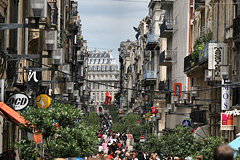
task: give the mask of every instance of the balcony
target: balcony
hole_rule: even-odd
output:
[[[157,72],[155,71],[146,71],[144,74],[144,80],[156,80],[157,76]]]
[[[165,19],[163,22],[163,24],[161,24],[160,31],[160,37],[163,38],[167,38],[171,36],[173,31],[173,19]]]
[[[240,35],[240,16],[236,17],[233,21],[233,38],[235,39],[239,39]]]
[[[171,50],[167,50],[163,51],[160,55],[160,59],[159,64],[162,66],[170,66],[172,63],[172,59],[173,51]]]
[[[205,0],[195,0],[195,10],[198,11],[203,11],[201,10],[205,9]]]
[[[202,65],[207,62],[208,62],[208,50],[205,50],[203,55],[201,51],[200,50],[198,55],[197,57],[193,59],[192,55],[191,54],[184,58],[184,72],[186,72],[194,68]]]
[[[176,0],[161,0],[161,4],[160,8],[163,10],[166,10],[170,8],[173,4],[173,2]]]
[[[151,34],[151,33],[147,35],[146,46],[146,48],[150,50],[155,48],[155,46],[159,44],[159,39],[158,41],[159,37],[159,33],[158,35],[154,34]]]

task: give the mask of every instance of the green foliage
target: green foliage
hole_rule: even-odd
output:
[[[13,146],[15,148],[20,148],[22,158],[23,156],[25,160],[26,159],[31,160],[33,159],[37,159],[35,158],[40,157],[40,152],[38,148],[36,146],[35,142],[27,140],[28,139],[22,139],[21,142],[17,143],[14,143]]]
[[[87,156],[97,151],[97,145],[98,141],[95,135],[93,128],[86,125],[82,119],[83,115],[80,110],[76,109],[76,108],[69,105],[57,103],[53,103],[48,109],[43,109],[31,107],[22,113],[23,117],[30,122],[28,125],[21,127],[31,133],[33,129],[42,133],[44,140],[45,145],[44,146],[45,151],[51,158],[56,157],[60,157],[65,158],[71,156]],[[23,143],[19,143],[18,146],[21,150],[24,149]],[[58,124],[58,127],[55,125]]]
[[[199,141],[199,145],[201,146],[201,149],[197,151],[196,152],[195,156],[197,155],[201,155],[205,158],[203,159],[213,160],[213,152],[216,147],[222,144],[224,144],[224,142],[222,138],[223,137],[204,137],[206,138],[202,141]]]
[[[89,114],[85,114],[82,119],[84,123],[88,126],[90,126],[95,130],[93,131],[97,131],[99,128],[100,120],[98,114],[95,112],[90,112]]]
[[[116,106],[112,105],[108,106],[107,105],[109,112],[109,113],[112,117],[113,124],[117,122],[118,122],[118,111]]]
[[[199,56],[204,57],[204,48],[207,43],[210,42],[210,41],[212,37],[212,33],[209,33],[209,34],[202,36],[196,39],[194,43],[193,51],[191,52],[192,62],[191,60],[191,65],[194,66],[197,61],[198,63]]]
[[[158,155],[162,156],[167,155],[178,156],[176,157],[184,158],[190,155],[195,158],[197,155],[201,155],[204,159],[211,160],[213,159],[212,154],[213,154],[213,150],[219,145],[223,144],[223,139],[220,137],[205,137],[204,140],[196,138],[190,133],[192,129],[188,127],[184,127],[179,125],[180,126],[177,126],[172,130],[166,132],[164,136],[159,137],[153,136],[149,137],[148,141],[146,141],[144,145],[140,146],[145,152],[154,152],[158,153]]]
[[[136,141],[139,141],[140,139],[141,134],[142,134],[150,127],[148,123],[144,124],[137,124],[137,120],[140,120],[141,118],[141,116],[137,114],[133,114],[133,113],[121,118],[123,119],[119,122],[117,122],[113,123],[112,127],[112,131],[118,132],[122,132],[125,133],[129,132],[134,135],[133,136]]]

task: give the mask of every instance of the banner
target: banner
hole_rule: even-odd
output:
[[[182,95],[182,83],[174,83],[174,95],[179,97],[180,99]]]
[[[228,86],[224,86],[223,88],[222,86],[221,101],[221,108],[223,111],[231,109],[230,108],[230,87]],[[223,79],[222,82],[223,86],[225,84]],[[229,80],[228,81],[229,83]]]
[[[219,129],[224,130],[234,130],[233,119],[233,115],[228,115],[224,113],[221,113],[221,128]]]

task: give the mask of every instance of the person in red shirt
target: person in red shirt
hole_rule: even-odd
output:
[[[113,159],[113,152],[112,152],[106,157],[109,159]]]

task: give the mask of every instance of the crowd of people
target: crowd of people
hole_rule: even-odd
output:
[[[111,115],[106,115],[108,114],[102,115],[104,114],[100,115],[100,128],[99,130],[96,134],[99,140],[98,154],[88,157],[89,160],[93,159],[102,160],[160,160],[159,154],[155,153],[146,153],[141,151],[137,151],[133,150],[134,139],[132,134],[128,132],[129,133],[120,133],[112,132],[111,129],[112,123],[112,119]],[[230,147],[226,145],[223,145],[218,147],[214,150],[213,157],[214,155],[214,160],[233,160],[233,151]],[[202,156],[192,157],[189,156],[184,159],[187,160],[203,160]],[[165,160],[178,160],[181,158],[177,157],[166,156],[162,159]]]
[[[130,133],[120,133],[112,132],[111,129],[112,123],[112,119],[111,115],[105,114],[101,114],[100,117],[100,128],[98,132],[96,134],[99,140],[98,152],[99,153],[88,158],[100,159],[119,160],[159,160],[159,156],[155,153],[146,153],[139,151],[135,151],[133,150],[134,140],[133,135]]]

